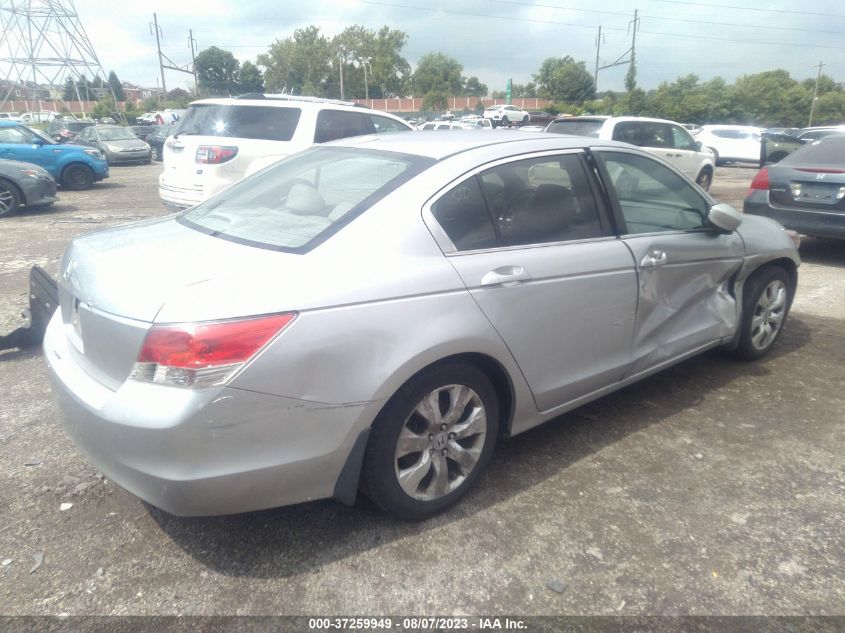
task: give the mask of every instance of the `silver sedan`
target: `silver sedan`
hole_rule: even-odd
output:
[[[352,504],[359,489],[392,515],[418,520],[444,510],[468,491],[489,462],[497,437],[514,435],[710,348],[725,347],[741,359],[758,359],[770,351],[783,328],[796,286],[799,261],[794,237],[771,219],[743,216],[719,203],[666,163],[627,144],[535,133],[507,139],[467,132],[444,135],[386,135],[350,139],[314,148],[272,165],[182,214],[93,233],[72,241],[60,265],[60,306],[45,336],[45,354],[67,431],[95,466],[130,492],[174,514],[193,515],[233,513],[331,497]]]

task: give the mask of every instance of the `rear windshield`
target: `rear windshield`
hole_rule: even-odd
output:
[[[94,124],[90,122],[66,122],[66,128],[71,131],[75,132],[79,132],[88,127]]]
[[[288,141],[292,138],[301,114],[300,108],[287,107],[202,104],[191,105],[179,124],[175,134],[197,135],[281,141]]]
[[[828,135],[821,139],[807,143],[785,157],[779,164],[826,166],[837,166],[845,169],[845,134]]]
[[[561,120],[550,123],[547,132],[580,136],[598,137],[599,130],[603,125],[605,121],[597,120]]]
[[[432,164],[434,160],[402,154],[353,148],[320,147],[311,149],[279,162],[232,186],[205,202],[182,214],[178,219],[183,224],[217,237],[260,247],[293,252],[306,252],[329,237],[385,195]]]

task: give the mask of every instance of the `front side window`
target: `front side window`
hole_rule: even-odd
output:
[[[674,147],[678,149],[691,151],[695,150],[695,142],[687,132],[678,126],[671,126]]]
[[[385,117],[373,115],[369,115],[370,118],[375,130],[377,134],[409,131],[408,127],[392,119]]]
[[[260,247],[297,252],[304,252],[326,239],[395,188],[432,164],[433,160],[401,154],[354,148],[338,148],[325,147],[311,149],[284,160],[245,179],[179,216],[177,221],[213,236]]]
[[[608,174],[626,224],[628,234],[648,233],[668,231],[683,231],[710,228],[706,219],[709,208],[708,202],[683,178],[665,166],[648,157],[618,152],[598,152]]]

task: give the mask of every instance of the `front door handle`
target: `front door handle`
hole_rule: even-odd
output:
[[[659,250],[652,250],[643,258],[640,264],[642,268],[649,267],[659,266],[667,263],[668,259],[666,252]]]
[[[520,282],[528,280],[532,277],[522,266],[503,266],[490,271],[483,276],[480,284],[482,287],[499,285],[506,286],[516,285]]]

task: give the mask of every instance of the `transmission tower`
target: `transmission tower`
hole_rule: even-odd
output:
[[[84,78],[100,78],[114,97],[103,69],[84,28],[72,0],[0,0],[0,79],[5,79],[5,84],[0,84],[0,105],[4,104],[18,87],[26,87],[30,81],[33,88],[45,87],[62,95],[67,77],[73,78],[78,102],[84,100],[78,89],[78,81]]]

